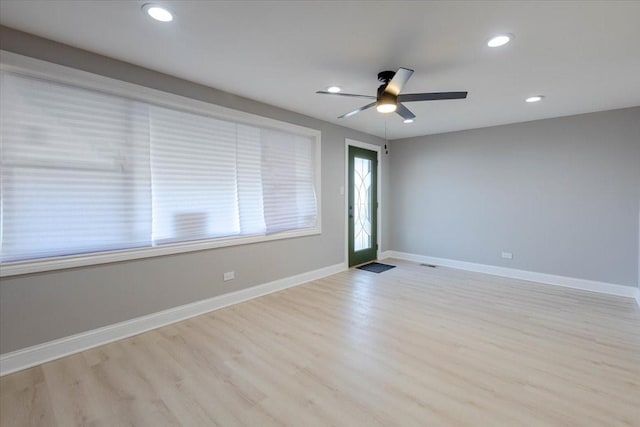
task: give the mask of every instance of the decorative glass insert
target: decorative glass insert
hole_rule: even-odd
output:
[[[372,220],[371,216],[373,211],[372,202],[372,161],[368,159],[354,157],[354,186],[353,190],[354,198],[354,251],[358,251],[372,248]]]

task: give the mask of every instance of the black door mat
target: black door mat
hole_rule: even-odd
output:
[[[396,266],[379,263],[375,262],[370,262],[372,263],[367,264],[357,267],[357,269],[365,270],[370,272],[377,273],[381,273],[388,270],[396,267]]]

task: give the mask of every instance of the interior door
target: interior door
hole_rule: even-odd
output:
[[[348,247],[349,267],[376,260],[378,247],[377,236],[377,212],[378,208],[377,191],[377,152],[349,145],[348,162],[348,173],[349,177],[348,188],[348,228],[349,232]]]

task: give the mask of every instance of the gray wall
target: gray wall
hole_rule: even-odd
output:
[[[383,234],[381,248],[632,285],[638,280],[638,239],[640,232],[638,205],[640,190],[640,108],[600,113],[425,137],[393,142],[389,157],[382,156]],[[375,137],[37,37],[0,26],[0,48],[141,85],[320,130],[322,134],[322,235],[8,278],[0,281],[0,354],[206,298],[342,262],[344,258],[344,197],[338,193],[344,182],[344,138],[381,145],[384,141]],[[235,270],[236,280],[222,283],[222,272]],[[499,259],[502,249],[514,252],[513,261]]]
[[[640,107],[392,141],[390,155],[390,205],[392,221],[390,247],[397,251],[600,281],[636,287],[638,278],[638,206],[640,190]],[[513,252],[513,260],[501,259],[501,251]]]
[[[375,137],[213,89],[6,28],[0,27],[0,48],[25,55],[247,112],[320,130],[322,134],[322,235],[283,240],[96,266],[6,278],[0,282],[0,354],[199,300],[343,262],[344,258],[344,197],[338,191],[344,184],[344,149],[345,137],[381,146],[384,141]],[[236,280],[222,282],[223,272],[235,270]],[[388,166],[383,156],[383,179]],[[387,192],[387,184],[383,182],[383,191]]]

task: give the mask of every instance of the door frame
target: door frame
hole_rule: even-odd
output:
[[[344,248],[345,248],[344,257],[344,264],[347,269],[349,268],[349,229],[348,206],[349,184],[349,147],[352,146],[376,152],[377,160],[377,199],[378,203],[377,212],[377,246],[376,257],[379,261],[381,254],[382,228],[382,193],[381,189],[382,175],[382,161],[381,157],[382,147],[380,146],[359,141],[346,138],[344,154],[345,158],[344,190],[344,227],[345,231],[344,235],[345,239]]]

